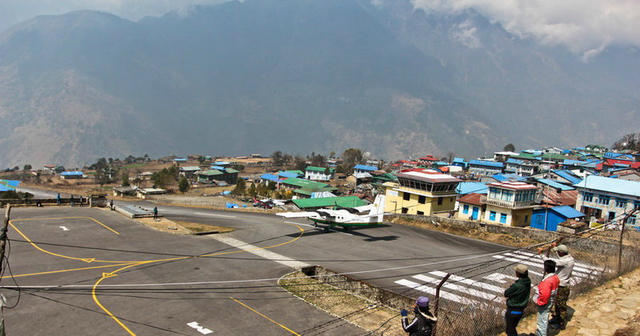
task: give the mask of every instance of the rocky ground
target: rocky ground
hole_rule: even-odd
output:
[[[640,336],[640,268],[608,282],[601,286],[596,288],[573,299],[569,300],[570,312],[573,311],[573,315],[565,330],[559,331],[551,329],[549,335],[560,336],[604,336],[608,335],[623,336]],[[519,333],[535,333],[536,315],[525,317],[518,327]]]

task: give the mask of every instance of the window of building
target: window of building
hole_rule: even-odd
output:
[[[469,205],[466,205],[466,203],[463,207],[463,214],[468,214],[469,212]]]
[[[424,196],[419,196],[418,201],[418,203],[423,204],[427,203],[426,202],[426,197]]]
[[[635,208],[636,208],[640,209],[640,201],[635,201],[634,204]]]
[[[625,208],[627,205],[627,200],[618,198],[616,200],[616,207],[620,207]]]
[[[494,221],[496,220],[496,212],[494,211],[490,211],[490,213],[489,220]]]
[[[417,211],[417,215],[423,216],[424,214],[424,212],[422,211]]]
[[[500,223],[505,224],[507,220],[507,214],[505,213],[501,213],[500,216]]]
[[[583,201],[586,202],[593,202],[593,195],[594,194],[585,192],[583,196]]]
[[[598,203],[601,204],[605,205],[609,205],[610,201],[610,197],[608,196],[603,195],[599,195],[598,198]]]
[[[440,205],[442,205],[443,201],[443,199],[444,198],[440,197],[439,196],[437,204]]]
[[[402,214],[407,214],[408,212],[408,208],[404,207],[401,209]]]
[[[404,194],[403,192],[403,200],[408,201],[410,200],[410,194],[405,192]]]
[[[637,221],[636,220],[636,216],[634,215],[635,216],[630,216],[627,221],[627,224],[634,225],[636,225]]]
[[[524,220],[524,225],[527,225],[528,223],[528,215],[525,215]]]

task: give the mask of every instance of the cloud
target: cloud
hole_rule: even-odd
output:
[[[473,24],[473,23],[468,20],[456,25],[453,29],[451,33],[453,38],[462,44],[469,48],[473,49],[481,47],[481,42],[477,35],[477,28]]]
[[[625,45],[640,46],[640,1],[636,0],[558,0],[554,1],[546,0],[411,0],[415,8],[431,11],[457,13],[469,9],[474,9],[491,20],[500,24],[509,32],[521,38],[533,38],[546,45],[563,45],[587,59],[596,55],[610,45]]]

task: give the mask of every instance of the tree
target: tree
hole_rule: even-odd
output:
[[[187,192],[189,190],[190,186],[190,184],[186,177],[183,176],[180,180],[178,184],[179,191],[183,193]]]
[[[255,184],[252,182],[247,192],[248,195],[252,197],[255,197],[257,194],[257,190]]]
[[[306,169],[307,165],[306,161],[302,156],[296,155],[294,159],[294,167],[296,170],[300,170],[303,171]]]
[[[510,144],[505,145],[503,149],[505,151],[513,152],[515,151],[515,147],[512,143],[508,143]]]
[[[239,179],[237,183],[235,188],[232,190],[232,194],[239,196],[240,195],[244,195],[246,192],[246,184],[244,180],[243,179]]]
[[[351,173],[355,165],[361,163],[363,159],[363,152],[359,149],[353,148],[349,148],[343,152],[342,156],[343,162],[343,170],[347,173]]]
[[[30,171],[32,168],[31,164],[25,164],[23,168],[24,171]]]
[[[453,152],[448,152],[447,155],[448,161],[446,162],[451,163],[453,162],[453,159],[455,155]]]
[[[129,178],[129,174],[128,170],[123,170],[121,177],[121,181],[122,181],[121,185],[124,187],[126,187],[130,186]]]
[[[625,135],[620,139],[613,144],[612,149],[621,151],[622,150],[633,150],[635,151],[640,150],[640,133],[631,133]]]
[[[323,166],[326,164],[326,157],[320,154],[315,155],[315,153],[313,153],[311,159],[311,165],[314,166],[322,167]]]
[[[273,152],[271,155],[272,162],[274,166],[281,166],[285,163],[284,160],[284,156],[282,152],[278,150],[278,151]]]

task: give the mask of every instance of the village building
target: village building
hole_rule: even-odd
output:
[[[59,174],[61,178],[66,180],[75,179],[80,179],[84,178],[84,175],[82,171],[64,171]]]
[[[508,158],[505,163],[505,167],[504,172],[512,173],[524,176],[530,176],[536,174],[537,165],[532,163],[528,161],[515,159],[513,158]]]
[[[585,214],[592,224],[599,219],[609,221],[619,220],[623,219],[624,215],[636,207],[640,208],[640,182],[631,181],[592,175],[587,177],[579,183],[575,185],[579,192],[576,204],[576,209]],[[637,219],[640,215],[636,214],[628,219],[627,223],[631,225],[637,225]]]
[[[449,212],[454,211],[457,194],[455,192],[456,188],[461,181],[454,177],[434,170],[417,168],[419,169],[413,169],[403,170],[396,174],[398,181],[397,183],[389,182],[384,183],[386,190],[385,212],[420,215],[432,215],[436,213]]]
[[[338,189],[336,188],[324,183],[297,178],[286,178],[288,179],[278,180],[278,185],[281,189],[294,191],[292,192],[300,197],[305,198],[311,198],[314,193],[323,192],[332,192]]]
[[[502,173],[504,168],[504,163],[500,162],[481,160],[470,160],[468,164],[468,172],[477,176],[490,176],[495,174]]]
[[[585,214],[581,213],[570,206],[562,205],[563,206],[545,207],[533,210],[533,212],[530,226],[537,229],[549,231],[557,231],[560,224],[570,220],[579,221],[583,220]]]
[[[353,175],[357,178],[371,178],[373,173],[379,169],[375,166],[371,166],[367,165],[358,164],[354,166],[354,171]]]
[[[477,221],[483,218],[485,213],[486,207],[485,203],[483,201],[485,195],[480,193],[468,193],[463,196],[457,200],[459,204],[457,213],[455,217],[461,220],[466,220]]]
[[[137,190],[136,188],[136,193],[137,197],[142,199],[146,199],[150,196],[155,195],[167,194],[167,190],[159,188],[138,188]]]
[[[573,172],[569,170],[551,170],[550,173],[550,179],[555,180],[568,185],[573,185],[579,183],[583,179]]]
[[[237,184],[238,174],[240,172],[232,168],[222,168],[221,170],[217,169],[212,169],[201,171],[197,173],[199,183],[208,184],[215,184],[219,186],[231,185],[232,184]]]
[[[187,178],[193,178],[201,169],[200,167],[196,166],[187,166],[183,167],[180,167],[179,170],[179,175],[184,176]]]
[[[533,207],[535,206],[537,198],[537,186],[523,182],[506,181],[508,182],[493,183],[489,184],[489,191],[484,201],[486,208],[483,221],[487,223],[498,224],[508,226],[528,226],[530,222]]]
[[[332,179],[336,169],[323,167],[307,166],[305,169],[305,179],[315,181],[328,181]]]

